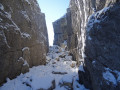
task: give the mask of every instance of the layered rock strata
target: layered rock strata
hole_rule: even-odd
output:
[[[0,83],[3,83],[7,77],[11,79],[15,77],[21,73],[24,73],[28,71],[30,66],[31,67],[37,65],[45,64],[46,62],[46,54],[48,50],[48,38],[46,25],[45,16],[41,11],[38,4],[36,0],[14,0],[10,1],[6,0],[0,0]]]

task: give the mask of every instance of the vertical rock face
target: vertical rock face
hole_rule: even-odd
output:
[[[46,24],[45,19],[45,15],[42,13],[41,12],[38,4],[36,0],[14,0],[10,1],[6,0],[0,0],[0,83],[2,83],[5,81],[6,77],[10,78],[14,78],[15,77],[21,73],[24,73],[28,71],[29,69],[29,67],[31,67],[35,65],[45,64],[46,62],[46,54],[48,50],[48,38]]]
[[[61,45],[59,44],[64,43],[64,41],[67,41],[69,35],[70,36],[71,36],[73,32],[72,30],[71,23],[71,14],[69,9],[68,9],[66,14],[62,17],[61,18],[54,22],[53,21],[54,33],[55,33],[54,38],[54,45]]]
[[[120,74],[119,76],[120,70],[120,55],[119,57],[120,51],[120,47],[119,43],[120,37],[119,39],[120,33],[120,25],[119,27],[120,21],[119,22],[120,17],[120,13],[118,12],[120,9],[120,3],[118,3],[111,6],[107,7],[103,9],[102,10],[97,12],[91,16],[87,25],[86,32],[86,38],[85,55],[86,53],[85,63],[86,67],[90,74],[91,80],[92,81],[91,86],[92,86],[94,90],[119,90],[120,88],[120,84],[119,80]]]
[[[76,60],[77,54],[76,50],[77,48],[77,35],[75,31],[74,30],[73,28],[72,30],[72,25],[71,14],[70,7],[69,9],[68,7],[67,12],[64,16],[57,20],[58,21],[53,22],[54,34],[55,32],[54,37],[54,45],[62,45],[62,43],[67,43],[67,50],[68,48],[71,53],[71,55],[72,55],[74,60]]]
[[[71,0],[70,3],[70,13],[72,29],[71,29],[73,33],[70,36],[76,35],[78,37],[73,37],[71,40],[69,36],[67,39],[67,44],[71,47],[68,49],[72,52],[70,53],[74,53],[73,49],[77,53],[73,54],[77,61],[84,61],[84,67],[83,67],[85,72],[81,71],[79,71],[79,81],[80,83],[85,85],[85,87],[90,89],[93,90],[119,90],[120,88],[120,84],[119,80],[120,74],[120,58],[119,56],[120,52],[119,39],[120,33],[120,29],[119,25],[120,23],[119,21],[120,17],[120,13],[117,11],[120,11],[120,5],[119,0]],[[76,44],[72,46],[72,43],[76,43]],[[75,42],[72,42],[72,40],[75,40]],[[57,41],[60,43],[61,43],[61,41]],[[57,29],[53,28],[55,29],[54,31]],[[68,32],[70,32],[69,29]],[[60,18],[59,21],[61,20]]]

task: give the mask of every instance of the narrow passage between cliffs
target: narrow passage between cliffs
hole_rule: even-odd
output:
[[[65,47],[60,47],[56,45],[49,48],[49,52],[46,57],[48,59],[46,60],[47,64],[45,65],[37,66],[29,69],[31,70],[28,73],[19,75],[16,79],[10,80],[11,79],[7,78],[7,83],[5,83],[1,88],[0,86],[0,90],[73,90],[71,89],[78,90],[87,90],[84,86],[79,84],[78,81],[78,76],[77,71],[78,73],[78,68],[75,61],[72,61],[72,56],[70,56],[70,52],[65,50]],[[81,70],[83,70],[82,67]]]

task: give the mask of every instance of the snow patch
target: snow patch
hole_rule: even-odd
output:
[[[120,72],[116,70],[114,71],[117,75],[117,82],[120,82]]]
[[[109,10],[110,7],[106,7],[96,13],[96,16],[98,12],[98,16],[102,14],[103,13],[104,13]]]
[[[71,82],[74,76],[76,76],[78,73],[78,67],[71,67],[71,64],[76,61],[69,60],[65,60],[64,61],[65,57],[61,58],[61,59],[62,60],[57,61],[56,58],[57,57],[59,57],[59,60],[60,58],[59,56],[65,54],[66,56],[70,55],[68,54],[69,52],[67,51],[55,52],[60,50],[58,49],[62,47],[56,46],[52,46],[54,47],[50,47],[50,51],[47,55],[48,59],[47,57],[48,64],[45,65],[35,66],[29,69],[29,72],[25,74],[22,74],[16,78],[12,80],[11,80],[3,85],[4,86],[0,87],[0,90],[34,90],[42,88],[46,90],[52,85],[51,81],[55,80],[56,88],[53,90],[68,90],[63,87],[59,87],[59,82],[63,80],[67,82]],[[22,60],[23,62],[24,60],[24,65],[27,65],[27,61],[22,57],[20,57],[18,61]],[[60,73],[56,74],[52,72],[54,71],[55,72],[61,72],[59,73],[66,72],[66,74],[62,75],[64,74],[58,74]],[[55,54],[56,54],[56,57],[51,57]],[[25,50],[23,49],[29,49],[26,47],[22,49],[24,50],[23,51]]]
[[[23,66],[26,66],[26,64],[29,68],[29,65],[27,61],[25,59],[24,62]]]
[[[10,25],[8,22],[7,25],[4,26],[8,27],[12,26],[16,29],[14,30],[20,31],[20,27],[19,29],[18,27],[14,21],[12,20],[11,15],[10,13],[6,12],[4,13],[6,13],[6,17],[9,19],[10,19],[13,24],[14,25]]]
[[[110,7],[106,7],[101,10],[96,12],[90,16],[89,16],[87,29],[88,33],[93,26],[93,24],[98,23],[99,23],[106,18],[106,17],[103,19],[99,19],[100,15],[102,15],[103,14],[104,16],[104,13],[108,11]],[[103,16],[101,16],[101,17],[102,17]]]
[[[9,12],[10,13],[6,12],[4,13],[6,13],[6,17],[10,19],[11,20],[12,20],[11,17],[11,13]]]
[[[17,60],[20,61],[22,61],[20,60],[24,61],[23,57],[21,57]]]
[[[30,39],[31,38],[30,34],[23,32],[25,33],[21,33],[22,37],[25,38],[29,38]]]
[[[66,82],[71,83],[72,83],[74,75],[70,74],[66,74],[68,75],[64,75],[61,80],[60,83]]]
[[[17,77],[17,78],[12,80],[8,80],[7,84],[6,82],[1,88],[0,86],[0,90],[30,90],[32,89],[28,86],[24,85],[22,81],[21,82],[21,77],[22,79],[24,75],[21,74],[21,75]]]
[[[103,78],[108,81],[114,83],[112,84],[117,85],[116,79],[112,73],[108,71],[107,71],[103,73]]]
[[[29,67],[29,65],[27,61],[22,57],[21,56],[18,60],[18,62],[21,61],[25,62],[23,64],[23,66],[27,66],[26,65]]]
[[[40,78],[42,77],[33,77],[32,80],[33,80],[31,84],[31,85],[33,89],[33,90],[37,90],[41,88],[46,89],[46,90],[52,86],[52,81],[55,79],[53,77],[47,76],[43,76],[45,77]]]
[[[21,11],[21,12],[24,16],[27,21],[31,21],[30,20],[29,16],[28,16],[26,11]]]
[[[2,28],[6,28],[6,29],[10,27],[14,27],[16,29],[14,30],[20,31],[20,27],[19,29],[18,27],[13,21],[13,24],[6,23],[6,25]]]
[[[4,10],[4,8],[2,4],[0,2],[0,9],[3,10]]]
[[[93,39],[89,36],[88,35],[88,40],[92,40]]]
[[[28,50],[29,52],[29,47],[25,47],[21,50],[23,51]]]
[[[96,62],[97,61],[92,61],[92,64],[95,64]]]
[[[20,32],[20,29],[12,20],[13,25],[14,23],[15,29],[16,30]]]
[[[86,58],[86,56],[84,52],[82,52],[82,57],[85,58]]]
[[[72,60],[72,56],[65,56],[65,59],[68,60]]]
[[[83,69],[83,65],[80,65],[79,68],[79,70],[85,72],[84,67]]]
[[[7,80],[5,81],[10,82],[10,79],[8,78],[5,79]]]

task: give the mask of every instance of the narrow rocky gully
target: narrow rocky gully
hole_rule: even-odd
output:
[[[67,9],[65,14],[60,18],[60,17],[56,19],[52,22],[54,30],[54,41],[53,46],[49,46],[49,39],[48,34],[50,34],[47,29],[47,25],[46,14],[42,13],[40,7],[43,5],[38,3],[39,0],[0,0],[0,90],[120,90],[120,0],[70,0],[69,5]],[[52,0],[47,0],[47,4],[49,1],[53,3]],[[55,10],[55,12],[60,11],[61,10]],[[45,2],[45,7],[47,6]]]
[[[79,84],[78,81],[78,67],[76,65],[76,61],[73,61],[69,51],[65,50],[66,45],[63,44],[62,47],[60,47],[56,45],[50,47],[49,49],[49,53],[47,53],[46,60],[47,65],[43,65],[30,68],[30,71],[25,74],[22,74],[18,76],[15,79],[11,80],[8,78],[7,79],[7,83],[0,87],[0,90],[74,90],[89,90],[84,87],[85,86]],[[83,70],[82,67],[81,70]]]

